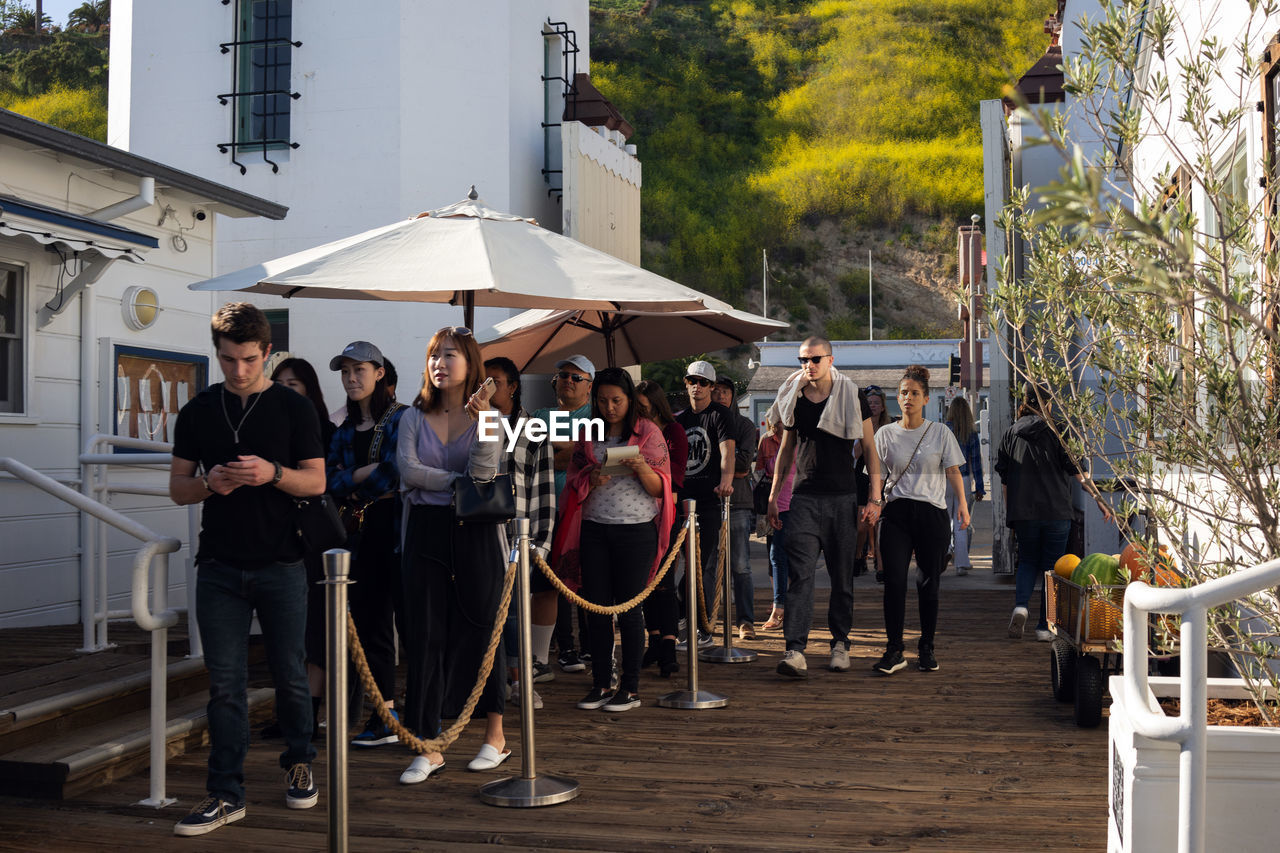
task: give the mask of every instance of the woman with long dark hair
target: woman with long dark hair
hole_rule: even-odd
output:
[[[967,495],[972,484],[973,503],[981,501],[985,495],[985,489],[981,456],[981,440],[968,402],[961,396],[957,396],[947,409],[947,425],[955,436],[966,460],[959,469]],[[965,576],[971,568],[969,548],[973,529],[964,530],[959,526],[958,507],[953,495],[948,494],[948,511],[952,524],[952,552],[957,576]]]
[[[324,588],[320,583],[324,578],[323,558],[319,552],[309,552],[304,555],[304,564],[307,574],[307,611],[304,648],[307,660],[308,685],[313,707],[313,740],[320,737],[318,718],[325,687],[325,663],[326,659],[325,638]],[[330,419],[316,371],[308,361],[294,356],[281,361],[272,372],[271,381],[285,386],[308,398],[316,409],[321,427],[322,447],[328,448],[336,428]],[[282,737],[278,724],[274,721],[263,729],[263,737]]]
[[[869,551],[876,564],[875,578],[878,583],[883,581],[883,572],[881,568],[873,527],[869,522],[862,519],[859,512],[857,541],[855,547],[854,576],[861,576],[867,572],[867,555]],[[871,414],[873,432],[892,422],[887,410],[884,391],[878,385],[870,384],[861,390]],[[855,451],[856,461],[857,502],[860,507],[866,505],[870,495],[870,478],[860,440],[856,444]]]
[[[657,662],[660,675],[664,678],[679,670],[675,647],[679,620],[679,610],[674,571],[668,571],[644,603],[644,615],[649,635],[649,644],[642,662],[643,667]],[[636,401],[642,415],[650,420],[660,429],[667,444],[673,494],[682,487],[688,458],[688,440],[684,428],[675,421],[665,390],[658,384],[650,380],[642,380],[636,387]],[[674,540],[676,533],[674,526],[669,537]]]
[[[769,481],[776,476],[783,476],[783,484],[777,498],[779,527],[768,526],[767,548],[773,592],[773,605],[771,614],[766,622],[761,626],[761,630],[782,630],[784,620],[789,564],[786,552],[786,523],[788,518],[795,475],[794,464],[788,471],[779,473],[776,468],[782,435],[781,423],[776,418],[766,419],[766,434],[761,439],[756,461],[757,467]]]
[[[397,459],[405,505],[403,560],[407,676],[404,724],[424,738],[436,738],[446,701],[469,690],[481,666],[502,595],[507,540],[501,523],[458,523],[453,506],[454,480],[467,475],[478,481],[492,481],[499,472],[503,442],[479,440],[477,420],[481,411],[490,410],[491,387],[485,387],[482,355],[469,328],[445,327],[434,334],[428,345],[423,387],[400,420]],[[467,769],[492,770],[509,757],[503,731],[505,655],[500,643],[476,711],[487,719],[483,747]],[[404,785],[422,782],[445,765],[441,752],[418,755],[399,778]]]
[[[934,651],[939,599],[939,583],[950,539],[950,525],[946,509],[946,491],[949,487],[955,496],[962,530],[970,521],[959,469],[964,457],[952,432],[943,425],[924,419],[924,409],[929,398],[929,370],[916,364],[906,368],[897,393],[903,418],[880,429],[875,436],[876,448],[886,472],[882,495],[885,502],[881,518],[879,548],[884,576],[884,616],[888,641],[886,651],[874,669],[887,676],[905,667],[903,640],[907,578],[913,552],[917,566],[917,587],[920,624],[917,669],[927,672],[939,669]]]
[[[674,516],[668,452],[664,437],[656,425],[641,416],[631,375],[617,367],[597,372],[592,387],[592,416],[604,422],[604,441],[594,442],[587,438],[575,442],[564,495],[565,509],[557,535],[557,548],[562,553],[578,552],[583,598],[605,607],[622,603],[639,594],[657,570],[668,543]],[[611,690],[613,631],[611,616],[589,615],[593,665],[593,689],[577,704],[579,708],[622,712],[641,705],[638,682],[645,640],[641,610],[637,606],[617,616],[622,648],[621,678],[617,691]],[[612,451],[621,451],[621,466],[606,465]]]
[[[346,417],[330,443],[326,464],[329,492],[341,505],[349,536],[346,547],[351,553],[350,611],[371,670],[387,708],[395,706],[396,625],[403,631],[403,586],[401,574],[399,473],[396,462],[399,423],[405,407],[396,402],[387,384],[385,358],[377,346],[365,341],[355,341],[330,360],[330,370],[339,371],[347,396]],[[352,745],[366,748],[397,742],[397,737],[374,712]]]

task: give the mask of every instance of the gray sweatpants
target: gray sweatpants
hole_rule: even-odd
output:
[[[849,633],[852,628],[853,594],[853,563],[857,532],[855,494],[801,494],[793,495],[787,520],[786,549],[789,565],[787,596],[784,618],[784,634],[786,649],[804,651],[807,644],[813,613],[814,580],[819,552],[824,555],[831,582],[828,622],[832,649],[838,642],[849,648]]]

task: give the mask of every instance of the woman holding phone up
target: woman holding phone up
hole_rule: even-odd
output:
[[[485,385],[482,355],[469,328],[445,327],[429,341],[423,387],[401,419],[396,456],[405,500],[404,574],[407,669],[405,724],[423,738],[436,738],[447,697],[469,690],[484,656],[502,593],[507,546],[503,524],[457,523],[453,506],[453,481],[462,476],[491,481],[498,473],[503,444],[499,441],[480,441],[476,423],[481,411],[489,409],[493,385]],[[503,730],[505,657],[501,643],[475,713],[487,715],[484,743],[468,770],[492,770],[508,758]],[[399,779],[404,784],[420,783],[445,766],[442,753],[434,752],[417,756]]]

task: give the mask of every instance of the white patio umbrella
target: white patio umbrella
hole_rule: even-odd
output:
[[[648,311],[691,310],[706,308],[706,295],[542,227],[532,220],[490,209],[474,195],[474,186],[468,200],[412,218],[190,285],[193,291],[240,291],[298,297],[444,303],[464,305],[466,325],[471,326],[474,306],[524,308],[564,308],[614,310],[635,308]]]
[[[788,324],[741,311],[715,299],[708,300],[714,307],[693,311],[654,312],[639,310],[614,311],[534,309],[508,319],[478,334],[477,340],[486,359],[503,356],[513,359],[520,371],[551,372],[557,362],[575,353],[584,354],[596,364],[628,365],[681,357],[757,341]]]

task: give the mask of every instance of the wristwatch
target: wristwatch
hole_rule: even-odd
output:
[[[201,479],[205,489],[211,493],[214,492],[209,482],[208,475],[207,473],[201,475]]]
[[[869,503],[875,505],[879,507],[883,506],[885,502],[883,498],[878,499],[869,499]]]
[[[283,471],[281,464],[278,461],[273,463],[275,469],[274,476],[270,484],[274,486],[278,484],[282,479]]]

